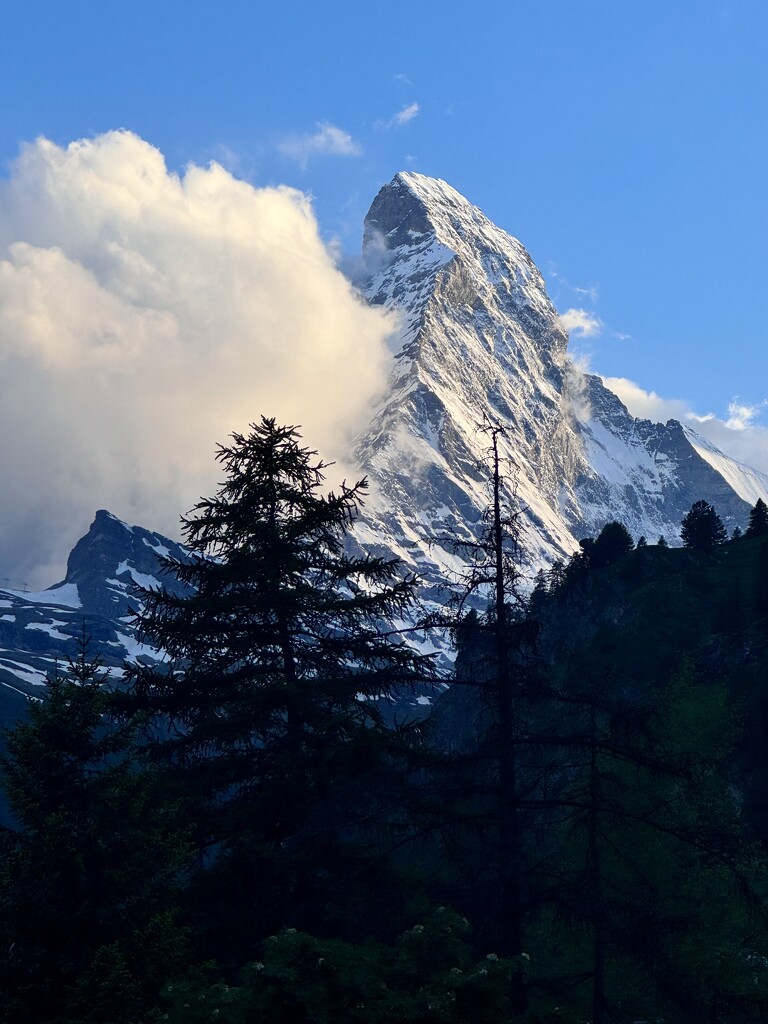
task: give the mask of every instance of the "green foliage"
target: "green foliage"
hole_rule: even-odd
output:
[[[356,945],[336,940],[322,939],[288,928],[264,942],[263,959],[247,967],[238,986],[199,977],[165,991],[166,1004],[159,1018],[173,1024],[205,1024],[213,1019],[230,1024],[264,1020],[274,1024],[290,1024],[296,1020],[314,1024],[491,1024],[516,1018],[511,1015],[509,995],[514,980],[527,966],[527,958],[503,959],[491,953],[477,960],[467,940],[467,922],[453,911],[440,907],[421,923],[401,934],[393,946],[372,942]]]

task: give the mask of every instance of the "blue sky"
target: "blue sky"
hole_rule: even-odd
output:
[[[756,405],[768,397],[768,361],[763,304],[768,288],[768,189],[768,5],[762,0],[652,0],[637,4],[592,0],[509,0],[476,4],[426,0],[405,5],[338,2],[253,3],[158,0],[108,3],[30,0],[1,4],[0,161],[12,160],[21,142],[43,134],[60,144],[123,126],[160,148],[172,168],[215,158],[257,185],[289,183],[312,193],[322,230],[353,251],[359,243],[361,219],[379,185],[403,166],[445,178],[526,245],[545,274],[557,304],[591,309],[605,327],[587,346],[598,371],[628,377],[663,394],[687,399],[701,412],[724,413],[732,398]],[[353,139],[355,156],[314,151],[303,165],[280,150],[287,137],[313,135],[321,124],[334,125]],[[395,115],[415,104],[419,113],[398,126]]]
[[[542,271],[559,310],[581,309],[585,331],[573,331],[572,346],[599,373],[636,382],[635,409],[656,416],[713,413],[736,428],[768,423],[768,350],[764,304],[768,289],[768,60],[768,4],[763,0],[645,0],[644,4],[601,0],[492,0],[475,3],[423,0],[404,5],[322,0],[277,4],[190,0],[0,0],[0,188],[5,177],[5,205],[0,203],[0,244],[14,242],[16,193],[32,208],[38,164],[17,162],[21,146],[43,135],[60,147],[125,128],[161,152],[171,172],[214,161],[258,188],[287,184],[310,195],[322,238],[350,255],[359,248],[362,219],[377,189],[403,167],[444,178],[526,246]],[[60,217],[48,189],[38,217],[22,217],[30,244],[61,247]],[[109,148],[110,174],[119,176],[120,161],[150,159],[135,147],[124,152]]]

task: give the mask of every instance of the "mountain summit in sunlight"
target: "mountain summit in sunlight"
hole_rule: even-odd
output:
[[[437,601],[445,577],[460,568],[451,538],[467,539],[477,533],[488,498],[488,440],[481,427],[487,420],[502,427],[501,446],[506,466],[506,497],[521,509],[523,556],[530,570],[576,551],[580,537],[597,533],[611,518],[623,521],[633,535],[679,543],[679,523],[694,501],[703,498],[715,505],[727,526],[743,525],[756,496],[768,497],[768,477],[734,461],[675,419],[663,424],[635,418],[598,376],[581,372],[568,357],[566,330],[546,292],[543,277],[520,242],[490,222],[482,212],[442,180],[401,171],[375,197],[365,222],[364,253],[372,269],[363,289],[368,301],[397,313],[400,318],[389,391],[357,442],[356,458],[372,479],[373,496],[358,532],[368,544],[384,545],[424,577]]]
[[[541,567],[577,551],[580,538],[597,534],[609,520],[622,520],[633,536],[679,544],[679,524],[694,502],[702,498],[714,505],[729,530],[743,525],[757,497],[768,499],[768,477],[728,457],[677,419],[660,424],[634,417],[599,377],[581,372],[568,357],[568,335],[546,291],[543,277],[520,242],[490,222],[476,207],[443,181],[404,171],[379,191],[366,218],[363,261],[369,272],[361,287],[366,301],[400,325],[392,338],[389,384],[346,458],[370,477],[371,494],[353,532],[353,543],[379,554],[395,555],[422,578],[424,601],[438,607],[465,570],[459,542],[477,538],[489,499],[488,423],[501,427],[505,499],[520,512],[522,569],[531,577]],[[0,681],[18,696],[32,694],[71,647],[85,620],[106,664],[117,670],[125,656],[151,659],[155,653],[136,644],[131,625],[131,583],[155,585],[158,559],[174,542],[100,512],[87,536],[73,551],[65,583],[40,594],[0,590]],[[265,410],[253,408],[253,421]]]

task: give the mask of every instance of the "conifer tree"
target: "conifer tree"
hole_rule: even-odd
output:
[[[98,659],[91,659],[85,634],[67,673],[49,680],[43,700],[30,703],[28,719],[7,733],[7,754],[1,762],[2,782],[18,827],[0,834],[0,1019],[6,1024],[31,1021],[129,1024],[153,1003],[162,984],[171,978],[186,950],[184,936],[173,919],[177,876],[187,854],[186,840],[160,788],[157,774],[135,764],[132,730],[118,727],[109,715],[111,699]]]
[[[703,499],[694,503],[689,511],[683,519],[681,525],[681,538],[684,546],[694,550],[706,552],[712,550],[727,539],[726,531],[721,519],[712,505]]]
[[[263,930],[289,924],[312,928],[323,920],[323,900],[344,901],[344,874],[358,879],[371,844],[387,771],[395,771],[404,752],[402,733],[386,728],[376,702],[431,674],[430,664],[394,635],[390,625],[414,600],[414,579],[401,574],[397,561],[348,553],[344,539],[364,495],[365,481],[322,495],[324,464],[302,445],[297,429],[264,417],[247,435],[236,434],[217,454],[226,476],[214,497],[202,499],[182,522],[190,561],[164,558],[163,569],[188,589],[146,590],[139,624],[142,635],[167,652],[166,665],[135,670],[128,702],[128,712],[150,714],[161,728],[151,745],[154,757],[169,767],[186,796],[206,870],[199,881],[203,917],[212,899],[219,900],[216,925],[244,956]],[[402,789],[392,781],[390,795]]]
[[[749,518],[749,522],[745,536],[749,538],[768,534],[768,507],[762,498],[758,498],[754,506],[750,511]]]
[[[605,525],[591,547],[590,552],[590,567],[595,569],[602,568],[613,563],[633,549],[634,545],[631,535],[623,523],[613,520]]]

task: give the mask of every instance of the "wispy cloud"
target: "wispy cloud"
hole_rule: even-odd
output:
[[[587,297],[593,304],[597,303],[599,296],[598,288],[593,286],[591,287],[584,288],[576,286],[571,286],[571,290],[578,295]]]
[[[601,333],[602,323],[594,314],[582,308],[570,308],[559,316],[560,323],[569,333],[581,338],[596,337]]]
[[[375,122],[375,127],[380,130],[386,131],[399,128],[414,120],[420,112],[420,106],[418,102],[412,102],[404,107],[390,118],[386,120],[379,120]]]
[[[728,406],[728,418],[725,422],[728,428],[734,430],[744,430],[748,429],[754,425],[753,421],[758,417],[761,411],[768,404],[764,401],[756,405],[749,405],[741,403],[736,397]]]
[[[329,122],[318,122],[315,132],[288,135],[278,143],[278,148],[281,153],[305,167],[313,156],[320,155],[350,157],[361,156],[363,151],[361,145],[355,141],[349,133]]]
[[[402,108],[393,118],[392,123],[394,127],[399,127],[408,123],[418,116],[420,110],[420,106],[418,102],[414,102]]]

